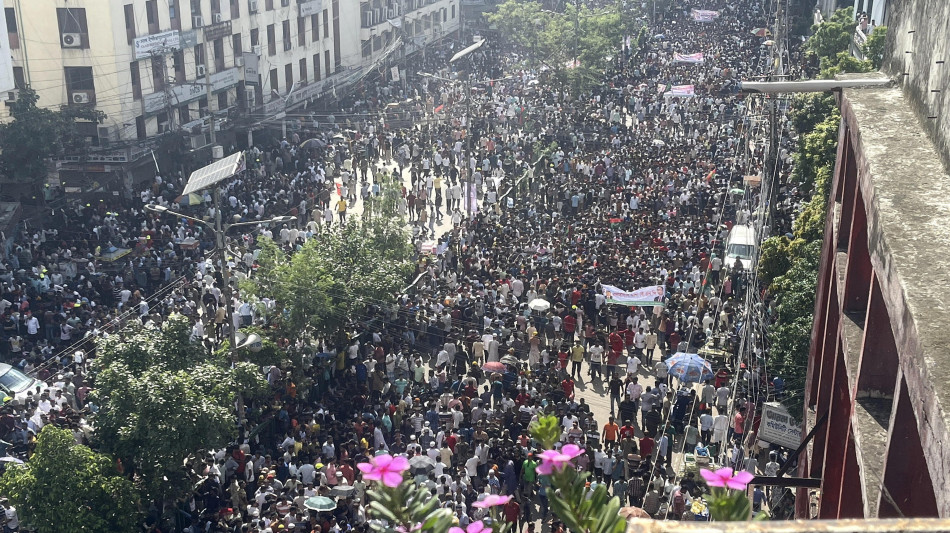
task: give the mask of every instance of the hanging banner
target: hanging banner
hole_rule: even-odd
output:
[[[305,17],[317,14],[323,11],[323,0],[311,0],[303,3],[299,3],[299,17]]]
[[[135,60],[145,59],[154,55],[168,54],[174,51],[181,49],[181,42],[180,33],[176,30],[149,35],[134,39],[133,43],[134,57]]]
[[[719,11],[693,9],[691,12],[694,21],[701,22],[711,22],[718,18],[720,14]]]
[[[603,284],[602,291],[606,299],[606,303],[630,306],[665,306],[663,299],[665,295],[665,290],[663,286],[655,286],[647,287],[628,292],[614,286]]]
[[[391,81],[396,81],[396,82],[400,81],[400,75],[398,66],[394,66],[390,68],[391,74]]]
[[[682,85],[680,86],[672,86],[670,93],[672,96],[683,97],[695,97],[695,90],[693,85]]]
[[[688,63],[693,64],[704,63],[704,53],[686,54],[682,54],[674,53],[674,62],[681,63]]]

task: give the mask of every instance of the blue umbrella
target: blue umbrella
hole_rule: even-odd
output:
[[[683,382],[701,382],[708,379],[712,379],[714,374],[710,363],[697,354],[678,352],[665,361],[668,367],[669,374],[674,376]]]

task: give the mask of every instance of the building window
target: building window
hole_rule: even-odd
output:
[[[243,56],[242,39],[242,34],[237,33],[232,35],[232,44],[233,52],[235,59],[236,63],[238,58]]]
[[[271,94],[275,93],[279,94],[278,73],[277,69],[275,68],[270,70],[270,80]]]
[[[127,4],[123,6],[124,12],[124,17],[128,44],[132,44],[136,36],[134,13],[133,6],[132,4]],[[9,26],[9,20],[8,22],[8,28]]]
[[[320,54],[313,54],[313,59],[314,81],[321,81],[321,69]]]
[[[78,104],[95,103],[95,88],[92,67],[64,67],[64,71],[68,95],[70,103]]]
[[[139,62],[137,61],[130,62],[130,72],[133,98],[137,100],[141,99],[142,95],[141,81],[140,77]]]
[[[297,25],[298,41],[298,46],[302,47],[306,45],[306,18],[302,17],[298,17]]]
[[[306,58],[299,59],[299,80],[301,85],[305,85],[308,81],[307,62]]]
[[[229,107],[228,100],[228,91],[223,91],[217,94],[217,104],[218,110],[225,110]]]
[[[274,8],[274,1],[272,0],[265,0],[265,7],[266,11],[272,11]]]
[[[205,58],[204,47],[203,43],[198,45],[194,46],[193,50],[194,50],[195,65],[206,65]]]
[[[180,126],[186,124],[191,121],[190,116],[190,107],[186,104],[178,107],[179,123]]]
[[[146,9],[146,18],[148,26],[148,30],[150,34],[154,34],[160,32],[157,4],[157,0],[148,0],[145,5]]]
[[[164,58],[160,56],[156,57],[152,57],[150,61],[151,62],[151,66],[153,82],[153,86],[156,91],[162,90],[164,88],[166,75],[164,63]]]
[[[215,67],[215,71],[218,72],[225,70],[225,55],[224,51],[223,38],[220,38],[213,41],[213,48]]]
[[[259,30],[256,28],[252,28],[250,32],[250,43],[252,47],[260,46],[259,37]]]
[[[323,32],[324,38],[330,35],[329,22],[329,11],[325,9],[323,12]]]
[[[214,22],[215,15],[219,16],[221,15],[220,0],[211,0],[211,6],[212,20],[209,22]]]
[[[289,63],[285,65],[285,84],[286,90],[288,94],[292,86],[293,88],[293,64]]]
[[[456,18],[456,7],[457,6],[453,5],[451,7],[451,18],[454,19]]]
[[[340,11],[339,0],[333,0],[332,4],[333,16],[333,41],[334,65],[336,69],[340,69],[342,65],[341,44]]]
[[[282,23],[283,51],[288,51],[292,49],[291,26],[289,20],[283,20]]]
[[[184,63],[184,52],[181,50],[176,50],[172,55],[173,66],[175,74],[175,78],[177,83],[182,83],[186,80]]]
[[[22,89],[27,86],[24,73],[24,67],[13,66],[13,74],[15,86],[16,89]]]
[[[369,39],[362,41],[361,46],[362,44],[362,54],[363,58],[372,56],[372,39]]]
[[[88,49],[88,28],[86,18],[86,12],[84,8],[57,8],[57,14],[59,29],[61,47],[65,49],[74,48]]]
[[[136,135],[138,140],[143,140],[147,138],[146,126],[144,116],[139,116],[135,118],[136,131]]]
[[[238,19],[240,16],[239,0],[230,0],[230,16],[232,20]]]
[[[276,54],[276,38],[274,24],[267,25],[267,35],[268,55],[272,56]]]
[[[319,40],[320,34],[319,28],[320,22],[320,18],[319,14],[311,15],[311,22],[312,40],[315,42]]]
[[[324,52],[324,70],[327,77],[331,76],[333,73],[331,66],[331,55],[329,50]]]
[[[179,14],[178,4],[178,0],[168,0],[169,19],[170,19],[172,29],[181,31],[181,20]]]
[[[9,43],[11,49],[18,49],[19,47],[18,27],[17,26],[16,14],[14,8],[5,8],[5,17],[8,31]]]

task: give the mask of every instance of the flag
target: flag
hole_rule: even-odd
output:
[[[686,54],[682,54],[674,53],[674,62],[695,64],[700,63],[704,63],[704,53]]]
[[[657,92],[658,94],[662,94],[671,88],[671,84],[662,84],[662,83],[658,85]]]
[[[444,108],[444,104],[442,104],[434,108],[433,112],[436,113],[440,113]]]
[[[671,86],[671,96],[687,97],[691,97],[695,96],[695,91],[693,85],[682,85],[678,86]]]
[[[616,228],[618,226],[622,223],[622,219],[620,218],[610,218],[609,221],[610,225],[612,228]]]
[[[704,179],[706,183],[709,183],[716,175],[716,170],[714,169],[710,171],[709,171],[705,177]]]
[[[400,81],[400,77],[399,70],[398,66],[394,66],[392,67],[391,68],[391,81],[396,81],[396,82]]]

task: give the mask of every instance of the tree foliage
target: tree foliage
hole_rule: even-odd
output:
[[[785,274],[774,279],[770,289],[777,302],[777,318],[769,332],[770,348],[768,354],[768,365],[771,373],[784,377],[788,394],[784,402],[790,413],[797,416],[803,410],[803,395],[813,321],[818,268],[821,251],[821,241],[812,241],[797,247],[795,255],[790,258],[791,266]]]
[[[7,176],[23,182],[35,183],[47,177],[49,158],[85,149],[83,137],[77,134],[77,122],[82,121],[101,122],[106,116],[92,107],[74,105],[64,106],[58,111],[37,106],[39,98],[35,91],[27,87],[20,89],[17,99],[10,104],[10,113],[14,121],[0,125],[0,169]]]
[[[76,443],[70,431],[47,425],[38,434],[35,450],[27,464],[9,466],[0,480],[0,492],[8,497],[16,508],[23,523],[43,533],[118,533],[135,531],[138,517],[136,493],[131,481],[119,474],[111,458]]]
[[[887,29],[887,26],[876,26],[868,36],[866,41],[862,46],[862,52],[867,60],[870,62],[874,70],[878,70],[882,67],[884,58]]]
[[[311,239],[300,249],[289,255],[280,250],[274,242],[261,238],[257,274],[241,284],[242,292],[258,298],[268,297],[276,301],[280,327],[285,335],[335,338],[351,319],[358,319],[368,305],[391,300],[406,283],[413,268],[413,253],[406,230],[396,218],[374,217],[369,220],[351,219],[345,227],[334,226]]]
[[[607,57],[615,56],[625,35],[639,35],[639,27],[634,26],[635,17],[623,11],[621,3],[613,3],[606,7],[596,7],[585,4],[566,4],[562,13],[545,10],[540,2],[532,1],[508,0],[497,6],[496,11],[488,15],[488,20],[497,27],[508,40],[528,52],[528,66],[545,69],[554,85],[563,89],[569,89],[575,95],[587,90],[599,81],[609,61]]]
[[[820,169],[824,167],[833,167],[837,150],[840,114],[834,109],[824,120],[816,125],[810,132],[800,135],[798,151],[795,155],[795,166],[792,171],[791,180],[796,183],[806,192],[811,192],[815,189],[816,181]]]
[[[819,24],[812,27],[813,33],[806,42],[805,49],[821,58],[829,58],[837,56],[841,52],[847,52],[849,48],[856,25],[851,7],[838,10],[828,19]]]
[[[151,498],[172,495],[189,484],[182,465],[185,459],[199,449],[224,446],[235,434],[235,395],[239,389],[247,396],[261,395],[267,388],[259,367],[247,363],[230,364],[225,358],[209,356],[200,344],[190,340],[190,328],[186,318],[173,314],[159,330],[134,323],[116,335],[102,340],[97,347],[96,376],[91,398],[100,407],[94,421],[98,447],[122,459],[136,469],[142,487]]]

